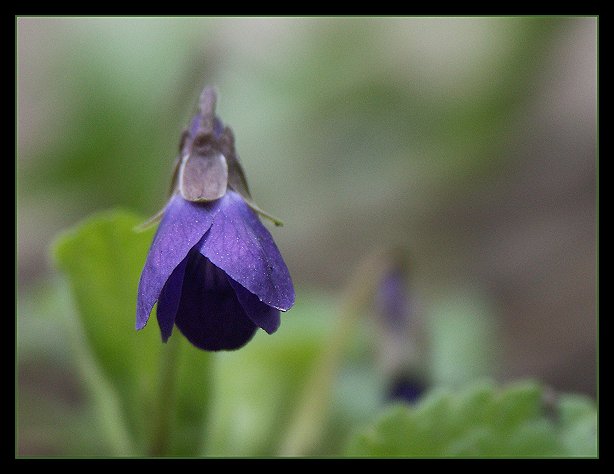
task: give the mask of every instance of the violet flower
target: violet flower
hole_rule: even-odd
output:
[[[189,130],[185,132],[180,148],[181,155],[173,178],[173,194],[165,209],[142,272],[138,290],[136,328],[141,329],[147,324],[152,307],[157,301],[157,318],[163,341],[167,342],[175,325],[192,344],[201,349],[212,351],[237,349],[246,344],[260,327],[270,334],[275,332],[280,324],[280,311],[287,311],[294,303],[295,296],[291,277],[282,257],[270,234],[260,221],[257,213],[270,217],[253,204],[241,166],[235,151],[232,133],[214,114],[215,94],[212,89],[205,89],[201,98],[201,112],[194,119]]]

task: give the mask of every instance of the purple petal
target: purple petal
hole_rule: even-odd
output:
[[[160,328],[163,342],[166,342],[171,335],[175,321],[175,319],[180,303],[184,278],[187,262],[190,257],[188,256],[176,267],[164,286],[160,294],[156,311],[158,323]]]
[[[190,136],[193,140],[199,127],[200,118],[200,114],[196,114],[192,119],[189,129]],[[214,133],[216,138],[219,138],[221,136],[224,127],[222,122],[216,117],[214,119]]]
[[[175,324],[189,341],[199,348],[210,351],[238,349],[247,343],[253,336],[257,327],[246,314],[238,300],[235,292],[231,286],[225,273],[199,254],[195,252],[190,255],[185,273],[182,296],[175,320]]]
[[[270,334],[274,333],[279,327],[281,322],[279,310],[268,305],[260,301],[257,296],[247,290],[233,279],[228,279],[235,292],[238,299],[247,315],[255,324],[263,329]]]
[[[136,328],[141,329],[146,325],[150,313],[170,275],[186,256],[191,248],[197,244],[210,227],[219,208],[219,200],[209,203],[193,203],[186,201],[179,195],[175,195],[168,204],[155,236],[142,272],[139,284],[137,300],[137,315]]]
[[[197,114],[192,118],[189,130],[190,136],[193,139],[195,136],[199,126],[200,118],[200,114]]]
[[[259,298],[263,303],[283,311],[288,310],[294,303],[295,296],[291,277],[282,257],[270,234],[239,194],[229,190],[224,197],[220,199],[219,210],[209,232],[202,241],[200,252],[217,266],[225,271],[230,277]]]

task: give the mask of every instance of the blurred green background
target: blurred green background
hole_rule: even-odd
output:
[[[200,90],[206,83],[218,86],[218,115],[232,127],[255,202],[285,222],[284,228],[270,228],[297,286],[297,309],[283,315],[279,344],[288,336],[309,355],[318,351],[312,343],[325,336],[338,295],[362,259],[376,248],[400,244],[411,253],[411,293],[422,321],[448,321],[432,330],[432,378],[435,383],[460,383],[465,376],[489,375],[501,381],[533,376],[557,390],[596,395],[596,19],[555,17],[433,18],[17,18],[17,300],[17,453],[22,455],[97,454],[97,434],[88,429],[95,419],[66,332],[66,315],[72,311],[67,289],[49,259],[49,245],[57,233],[95,211],[121,207],[148,217],[163,205],[181,132],[194,112]],[[368,412],[376,395],[365,389],[352,398],[356,369],[348,366],[341,376],[337,398],[345,401],[335,416]],[[455,336],[474,329],[471,347],[454,349]],[[221,367],[239,365],[240,352],[219,355]],[[258,439],[244,434],[242,455],[261,452],[246,445]],[[465,372],[449,362],[463,352],[468,360]],[[256,353],[275,341],[258,336]],[[233,382],[226,378],[218,386],[232,393]],[[355,342],[369,353],[369,336]],[[284,326],[299,328],[302,335],[283,333]]]

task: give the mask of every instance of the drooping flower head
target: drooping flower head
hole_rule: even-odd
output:
[[[206,87],[201,96],[200,109],[183,135],[172,181],[172,196],[162,212],[162,217],[144,266],[138,288],[136,328],[141,330],[147,323],[153,307],[157,301],[157,318],[163,341],[168,341],[175,325],[191,343],[204,350],[232,350],[244,346],[260,327],[270,334],[276,331],[280,324],[280,311],[287,311],[294,303],[295,296],[291,277],[282,257],[270,234],[260,221],[258,214],[280,223],[257,207],[251,199],[244,173],[234,147],[232,131],[215,116],[216,95],[213,89]]]

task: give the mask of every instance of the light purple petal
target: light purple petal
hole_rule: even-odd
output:
[[[185,271],[188,260],[192,254],[189,254],[175,269],[164,286],[159,296],[156,313],[163,341],[166,342],[172,333],[176,315],[179,307],[181,297]]]
[[[192,139],[194,139],[199,126],[200,120],[200,114],[197,114],[192,118],[189,129],[190,137]],[[214,133],[216,138],[220,137],[223,131],[224,127],[223,123],[221,122],[219,118],[215,117],[214,120]]]
[[[375,296],[375,305],[381,318],[381,321],[387,329],[393,332],[401,332],[406,331],[411,322],[411,311],[408,288],[407,275],[402,269],[396,268],[391,268],[384,276],[379,283]]]
[[[192,118],[191,123],[189,128],[190,138],[194,138],[198,129],[200,120],[200,114],[197,114]]]
[[[259,298],[263,303],[283,311],[288,310],[294,303],[295,296],[291,277],[282,257],[270,234],[239,194],[229,190],[224,197],[219,200],[219,210],[209,231],[200,246],[200,252],[217,266],[225,271],[230,277]]]
[[[175,195],[168,204],[155,236],[142,272],[138,288],[136,329],[141,329],[145,326],[149,318],[150,313],[170,275],[186,256],[191,248],[197,244],[210,227],[218,210],[220,200],[209,203],[194,203],[186,201],[179,195]]]
[[[226,273],[214,265],[195,251],[190,254],[185,274],[182,296],[175,320],[175,324],[188,340],[197,347],[207,351],[230,350],[238,349],[247,343],[255,334],[257,327],[247,316],[230,284]]]
[[[234,290],[241,304],[247,315],[255,324],[263,329],[270,334],[274,333],[279,328],[281,321],[279,310],[260,301],[257,296],[247,290],[234,280],[230,279],[230,283]]]

